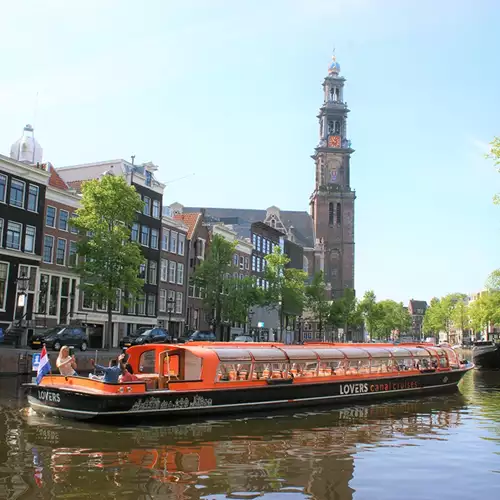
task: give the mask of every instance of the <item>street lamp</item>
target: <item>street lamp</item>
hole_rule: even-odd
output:
[[[302,344],[302,325],[303,320],[302,315],[299,315],[297,319],[298,336],[298,340],[299,344]]]
[[[16,281],[18,293],[17,304],[17,308],[24,308],[26,300],[28,285],[30,278],[26,276],[23,271]]]
[[[170,298],[168,300],[167,298],[167,303],[168,321],[168,325],[167,330],[170,334],[171,318],[173,311],[174,313],[174,309],[175,299],[171,298]]]

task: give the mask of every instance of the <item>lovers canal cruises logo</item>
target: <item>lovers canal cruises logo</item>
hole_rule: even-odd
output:
[[[212,399],[208,399],[201,396],[195,395],[192,401],[188,398],[179,398],[173,401],[161,401],[159,398],[153,397],[138,401],[133,405],[130,411],[141,411],[158,410],[181,409],[207,407],[212,406]]]
[[[372,383],[348,383],[340,385],[340,394],[343,395],[362,394],[398,390],[413,389],[421,387],[421,384],[417,381],[397,381],[399,382],[379,383],[374,384]]]
[[[45,390],[38,390],[38,397],[39,401],[60,403],[61,399],[60,398],[60,394],[52,392]]]

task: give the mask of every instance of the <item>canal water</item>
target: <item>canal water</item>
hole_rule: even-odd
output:
[[[500,374],[474,371],[467,374],[457,394],[421,399],[408,399],[368,406],[181,424],[170,427],[144,426],[133,428],[98,426],[35,416],[29,412],[18,379],[0,379],[0,499],[88,499],[92,498],[149,499],[258,499],[407,500],[500,500]]]

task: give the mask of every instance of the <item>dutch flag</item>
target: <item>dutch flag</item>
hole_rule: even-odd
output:
[[[37,372],[36,383],[39,385],[43,377],[51,371],[50,363],[47,351],[45,345],[44,345],[42,349],[40,360]]]

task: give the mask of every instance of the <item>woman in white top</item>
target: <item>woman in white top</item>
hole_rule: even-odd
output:
[[[67,346],[63,346],[60,350],[59,355],[56,362],[56,365],[62,375],[67,376],[78,376],[75,370],[77,367],[76,362],[74,356],[69,356],[69,349]]]

